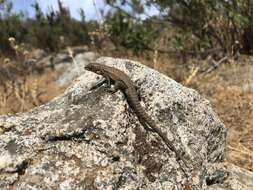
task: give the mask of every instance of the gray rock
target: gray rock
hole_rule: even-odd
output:
[[[86,71],[83,69],[83,65],[85,65],[95,60],[97,56],[95,53],[91,52],[85,52],[87,53],[77,54],[74,58],[74,59],[69,62],[67,63],[69,64],[59,64],[58,63],[57,68],[62,67],[64,67],[64,71],[63,74],[61,74],[56,82],[59,86],[62,86],[67,85],[73,81],[76,78],[84,73]]]
[[[77,47],[73,47],[65,49],[57,53],[52,53],[46,56],[45,57],[45,52],[39,56],[39,53],[36,53],[37,51],[40,52],[39,50],[34,50],[35,53],[30,59],[26,60],[27,68],[34,70],[38,69],[42,70],[47,68],[51,68],[55,69],[55,73],[63,73],[59,78],[57,82],[60,86],[62,86],[70,84],[73,80],[74,79],[81,74],[82,74],[83,69],[81,66],[84,64],[88,64],[85,62],[90,62],[95,60],[96,59],[98,55],[96,53],[90,52],[89,52],[87,47],[85,46],[75,46]]]
[[[108,93],[104,86],[94,90],[89,89],[102,78],[94,73],[86,71],[67,89],[63,95],[44,105],[22,114],[9,116],[0,116],[0,189],[112,189],[188,189],[207,189],[206,177],[209,164],[223,161],[224,155],[225,133],[225,127],[211,108],[209,102],[203,98],[194,90],[186,88],[169,78],[136,62],[127,60],[108,58],[99,58],[97,62],[116,67],[127,73],[138,87],[142,103],[146,111],[174,144],[177,150],[182,153],[187,163],[187,167],[175,158],[175,153],[168,148],[157,134],[145,130],[127,104],[123,94],[119,91],[114,94]]]
[[[208,190],[252,190],[253,188],[253,172],[243,169],[232,164],[226,163],[222,163],[218,164],[212,164],[208,169],[209,177],[207,178]]]

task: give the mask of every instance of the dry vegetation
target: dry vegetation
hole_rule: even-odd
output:
[[[12,114],[27,111],[34,107],[38,106],[47,102],[56,96],[60,94],[64,90],[56,85],[54,81],[56,80],[59,73],[57,73],[53,70],[45,68],[45,69],[37,67],[27,62],[28,59],[32,53],[28,51],[21,47],[16,43],[14,38],[10,38],[9,41],[11,45],[15,52],[15,56],[8,58],[9,57],[0,58],[0,115],[5,114]]]
[[[227,160],[252,171],[253,171],[253,85],[253,57],[243,57],[239,61],[233,62],[227,65],[223,65],[214,72],[202,78],[196,78],[191,85],[199,91],[209,99],[213,107],[225,124],[228,130],[227,138],[226,155]]]
[[[4,84],[0,86],[0,115],[5,114],[11,114],[28,111],[32,108],[40,105],[45,103],[49,101],[56,96],[63,92],[64,89],[62,89],[55,84],[55,73],[49,70],[45,73],[40,75],[36,74],[32,74],[28,76],[24,77],[19,77],[14,80],[9,80],[2,83]]]

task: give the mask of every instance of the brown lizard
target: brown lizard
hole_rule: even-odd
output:
[[[138,94],[135,85],[128,76],[123,72],[113,67],[108,66],[96,63],[90,63],[84,68],[97,74],[101,75],[105,77],[105,80],[102,81],[97,84],[96,87],[100,86],[106,82],[109,87],[112,83],[115,87],[109,91],[114,92],[115,92],[120,89],[124,94],[125,95],[129,105],[133,110],[138,118],[140,122],[145,128],[145,129],[149,129],[157,133],[162,139],[169,148],[171,150],[176,154],[177,159],[179,159],[184,162],[185,165],[187,166],[183,158],[172,143],[162,131],[156,125],[153,119],[148,115],[140,104]]]

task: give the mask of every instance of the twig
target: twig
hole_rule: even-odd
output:
[[[226,56],[222,58],[218,61],[217,62],[213,59],[212,58],[212,63],[213,67],[211,67],[205,71],[204,70],[204,74],[207,74],[218,68],[221,64],[222,63],[228,60],[228,56]]]
[[[197,67],[194,65],[191,70],[190,74],[185,81],[186,82],[183,82],[184,85],[188,85],[193,79],[197,74],[199,70],[199,69],[198,65]]]
[[[230,146],[228,146],[229,149],[234,151],[239,152],[242,154],[247,155],[253,158],[253,152],[248,149],[244,150],[243,151],[241,147],[240,149]]]

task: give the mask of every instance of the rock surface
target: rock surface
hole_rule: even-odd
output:
[[[138,87],[143,106],[147,112],[173,143],[179,152],[184,153],[184,157],[187,162],[187,166],[182,166],[179,161],[175,159],[175,153],[168,149],[157,134],[145,130],[127,104],[121,91],[111,94],[103,87],[90,91],[91,87],[103,77],[86,70],[63,95],[42,106],[35,108],[29,112],[17,115],[0,117],[0,189],[112,189],[206,189],[208,185],[215,185],[215,183],[208,184],[207,178],[208,174],[208,165],[223,161],[224,155],[225,133],[225,127],[211,108],[208,102],[195,91],[184,87],[171,79],[134,61],[109,58],[99,58],[97,62],[119,68],[129,75]]]
[[[218,164],[213,164],[209,169],[208,167],[209,178],[207,179],[208,189],[209,190],[252,190],[253,188],[253,172],[246,170],[231,164],[227,163],[222,163]]]
[[[57,69],[62,69],[63,67],[64,72],[60,75],[56,82],[59,86],[63,86],[67,85],[73,81],[76,78],[84,73],[86,71],[83,69],[83,65],[85,65],[95,60],[97,56],[95,53],[91,52],[84,52],[86,53],[78,54],[70,61],[63,64],[59,64],[57,65]]]
[[[98,56],[98,54],[88,51],[87,47],[83,46],[75,46],[77,47],[73,47],[65,49],[57,53],[53,53],[47,56],[46,57],[42,50],[36,50],[32,52],[31,53],[30,58],[24,63],[27,64],[27,68],[35,70],[42,70],[46,68],[53,68],[56,74],[57,79],[56,83],[59,87],[68,86],[72,81],[85,72],[83,68],[83,65],[87,64],[93,61],[95,61]]]

